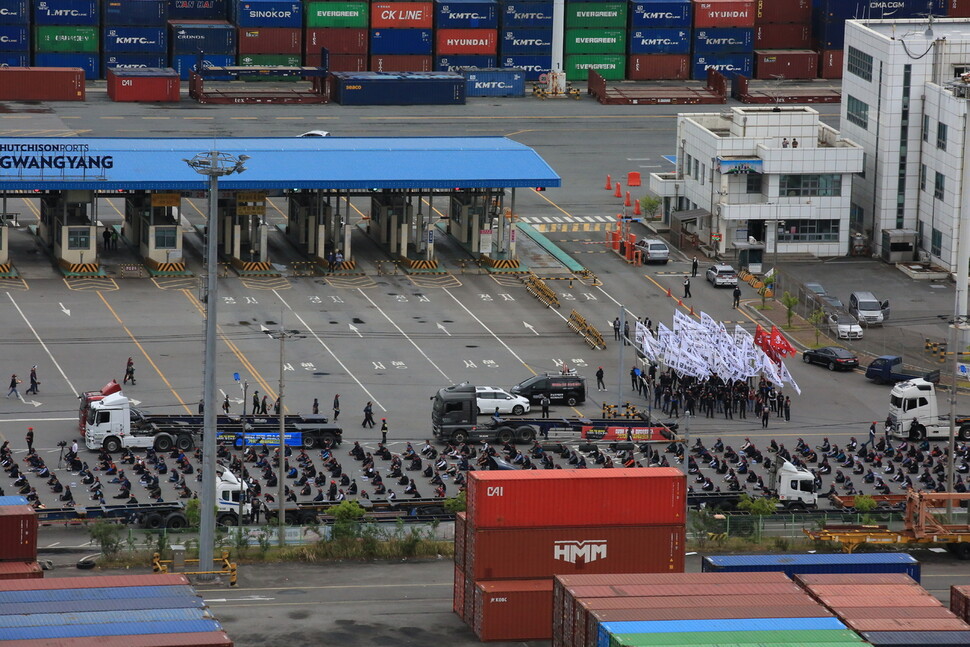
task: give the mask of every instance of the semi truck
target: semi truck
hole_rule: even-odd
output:
[[[778,499],[779,505],[786,509],[802,510],[817,507],[818,497],[815,481],[815,477],[810,471],[797,467],[787,460],[779,458],[773,464],[769,474],[768,488],[771,495]]]
[[[894,437],[916,441],[924,439],[949,439],[950,427],[950,414],[941,412],[936,383],[919,378],[895,384],[890,394],[889,413],[887,419],[887,429]],[[970,440],[970,416],[957,415],[954,421],[957,437],[965,441]]]

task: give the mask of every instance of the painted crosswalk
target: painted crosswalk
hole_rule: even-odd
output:
[[[530,216],[520,217],[521,222],[529,224],[538,231],[543,233],[604,231],[613,227],[616,221],[615,217],[591,215],[593,216],[577,216],[573,217],[563,216]]]

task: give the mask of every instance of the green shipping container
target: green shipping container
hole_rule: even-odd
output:
[[[626,54],[626,31],[614,29],[570,29],[566,30],[564,46],[565,54]]]
[[[625,79],[626,57],[622,55],[595,54],[593,55],[570,55],[565,57],[565,69],[567,80],[572,81],[587,81],[589,70],[594,70],[607,80],[621,80]]]
[[[822,647],[833,647],[845,645],[852,647],[860,647],[862,640],[855,632],[845,629],[811,630],[732,632],[700,632],[633,634],[615,634],[611,636],[610,647],[672,647],[704,645],[739,644],[749,647],[789,643],[794,644],[804,643]]]
[[[311,28],[367,28],[369,24],[369,4],[365,2],[310,2],[305,5],[306,21],[306,27]]]
[[[99,53],[99,31],[97,27],[79,26],[37,26],[35,30],[34,52],[70,52]]]
[[[302,65],[301,58],[299,55],[286,54],[252,54],[248,55],[240,55],[237,63],[241,66],[261,67],[259,66],[283,66],[298,67]],[[243,80],[256,82],[261,81],[283,82],[290,81],[294,82],[303,80],[298,76],[285,76],[262,75],[258,76],[246,76],[242,77]]]
[[[566,28],[618,28],[625,29],[627,25],[627,3],[612,3],[582,2],[580,3],[566,3]]]

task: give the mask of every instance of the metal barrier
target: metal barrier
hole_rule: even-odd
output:
[[[212,558],[214,563],[222,567],[218,570],[178,571],[172,570],[172,572],[176,572],[187,575],[216,574],[223,574],[229,576],[229,585],[234,587],[237,583],[237,564],[229,561],[229,552],[224,550],[221,557]],[[169,565],[175,565],[175,560],[162,560],[159,552],[154,552],[152,559],[153,572],[165,574],[170,571]],[[194,563],[198,564],[200,560],[196,558],[187,558],[183,560],[185,564]]]
[[[317,266],[316,262],[310,261],[300,261],[291,263],[289,272],[291,276],[315,276],[317,273]]]
[[[526,275],[522,275],[522,279],[525,284],[527,291],[548,307],[560,308],[558,297],[554,291],[545,284],[545,282],[534,274],[531,273]]]
[[[567,321],[567,326],[582,336],[587,344],[593,349],[605,349],[606,345],[605,341],[599,331],[593,326],[581,315],[575,310],[572,310]]]
[[[642,419],[640,411],[637,406],[625,401],[622,412],[618,412],[618,406],[614,404],[602,403],[602,419],[632,419],[634,418]]]

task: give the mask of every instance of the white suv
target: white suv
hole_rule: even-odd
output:
[[[487,386],[476,386],[476,391],[478,415],[493,414],[497,407],[500,414],[507,414],[520,415],[530,411],[530,403],[528,399],[522,396],[512,395],[502,388]]]
[[[715,287],[726,286],[736,286],[738,281],[736,272],[732,266],[724,264],[717,264],[712,266],[707,270],[706,275],[707,280],[711,282]]]

